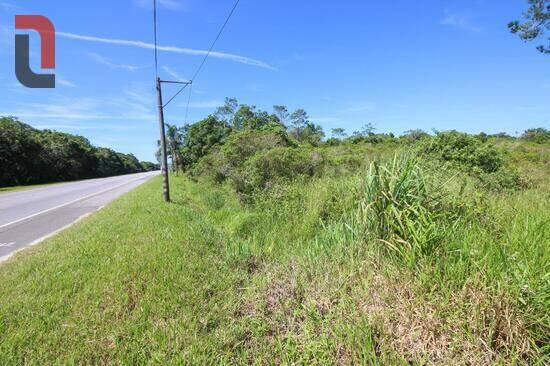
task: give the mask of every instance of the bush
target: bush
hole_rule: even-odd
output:
[[[451,162],[460,166],[468,168],[472,170],[480,170],[486,173],[494,172],[500,169],[503,163],[503,159],[500,153],[491,145],[473,136],[455,131],[440,133],[433,138],[428,140],[424,140],[422,151],[426,154],[441,160]]]
[[[233,174],[231,178],[233,186],[238,194],[243,196],[248,196],[258,191],[267,189],[278,182],[289,181],[293,180],[299,177],[312,177],[321,174],[325,160],[322,155],[318,152],[286,147],[278,147],[255,155],[244,164],[243,168]]]
[[[246,130],[244,131],[231,134],[226,140],[223,145],[214,150],[208,155],[201,159],[195,167],[191,170],[191,174],[195,176],[207,176],[220,183],[226,179],[237,169],[241,167],[251,157],[259,152],[279,147],[291,146],[285,131],[264,131]]]
[[[550,142],[550,131],[544,128],[537,128],[533,129],[529,129],[524,132],[521,137],[523,139],[537,143],[541,144]]]

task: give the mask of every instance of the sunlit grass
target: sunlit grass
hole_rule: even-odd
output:
[[[477,193],[459,176],[432,170],[407,157],[377,164],[352,175],[325,177],[278,185],[254,198],[254,204],[242,204],[230,186],[172,177],[173,204],[162,203],[158,177],[47,242],[26,251],[0,266],[0,364],[319,364],[405,365],[410,364],[543,364],[548,355],[549,331],[550,196],[546,186],[505,194]]]

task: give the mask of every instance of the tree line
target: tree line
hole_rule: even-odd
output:
[[[248,131],[262,132],[267,134],[278,135],[290,145],[298,146],[303,145],[313,146],[328,145],[335,145],[343,143],[370,143],[374,144],[387,142],[414,143],[432,135],[420,129],[415,129],[404,132],[401,136],[396,136],[392,133],[375,133],[376,129],[373,123],[367,123],[357,130],[348,134],[344,128],[332,128],[331,137],[327,138],[321,126],[312,122],[308,114],[303,108],[290,112],[287,107],[280,105],[275,105],[271,113],[258,109],[254,106],[239,103],[236,98],[226,98],[224,105],[219,107],[213,114],[193,124],[187,124],[181,127],[167,123],[166,131],[167,151],[171,169],[175,173],[192,168],[200,159],[208,154],[214,147],[222,145],[231,135]],[[543,128],[526,130],[521,138],[535,142],[544,143],[548,141],[550,132]],[[500,133],[493,135],[482,133],[477,138],[484,140],[490,137],[501,138],[513,138],[505,133]],[[160,156],[160,148],[157,152],[157,160]],[[439,131],[434,131],[433,135],[437,135]]]
[[[236,98],[226,98],[224,105],[217,108],[216,112],[204,119],[193,124],[187,124],[181,127],[167,124],[166,131],[167,148],[168,156],[171,160],[171,169],[175,172],[187,169],[195,164],[200,158],[204,156],[215,146],[226,139],[231,133],[248,130],[270,132],[287,136],[298,143],[305,143],[313,145],[319,145],[325,136],[322,127],[312,122],[307,112],[302,109],[298,109],[291,113],[285,106],[275,105],[272,113],[260,110],[254,106],[238,103]],[[160,154],[160,149],[157,153],[157,160]]]
[[[134,155],[120,153],[108,148],[94,147],[85,137],[49,130],[38,130],[24,123],[13,117],[0,117],[0,186],[19,185],[112,176],[117,175],[135,173],[158,169],[158,164],[147,162],[140,162]]]

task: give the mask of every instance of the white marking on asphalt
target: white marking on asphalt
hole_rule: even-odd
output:
[[[12,252],[4,256],[0,257],[0,263],[4,262],[16,254],[20,252],[44,241],[50,238],[74,225],[79,222],[85,218],[102,209],[106,206],[104,204],[96,209],[90,212],[84,214],[79,217],[75,220],[69,224],[62,227],[42,237],[37,239],[30,243],[26,246]]]
[[[15,242],[12,242],[8,243],[0,243],[0,247],[9,247],[15,245],[13,244],[17,244]]]
[[[139,178],[135,179],[107,189],[77,199],[42,211],[28,216],[11,222],[0,226],[0,230],[8,227],[31,219],[37,216],[71,205],[88,199],[96,196],[116,189],[128,184],[144,179],[144,176]]]

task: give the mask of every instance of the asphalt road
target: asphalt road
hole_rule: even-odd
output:
[[[74,182],[57,184],[43,187],[6,193],[0,193],[0,262],[8,258],[14,253],[31,245],[35,244],[70,225],[83,216],[92,213],[118,197],[140,185],[160,172],[148,172],[107,178],[93,179]]]

